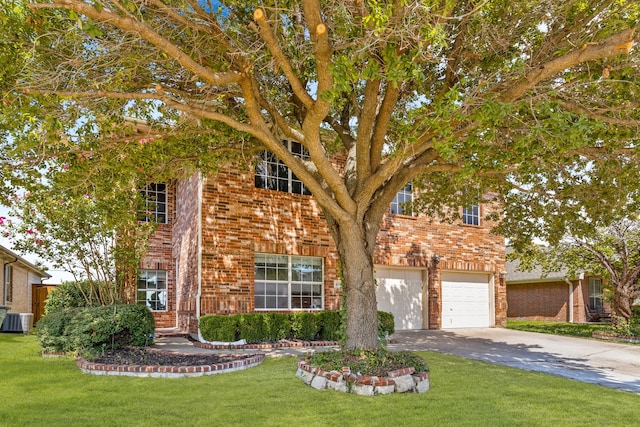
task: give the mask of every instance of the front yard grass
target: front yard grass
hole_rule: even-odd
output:
[[[611,324],[578,323],[558,322],[530,321],[524,320],[507,320],[507,328],[512,329],[532,332],[536,332],[559,335],[579,337],[591,337],[593,332],[595,331],[611,329]]]
[[[316,426],[425,426],[604,426],[623,426],[635,423],[640,415],[640,396],[551,376],[435,353],[417,352],[428,363],[431,374],[431,390],[423,394],[364,397],[325,390],[320,392],[305,385],[295,376],[296,358],[267,358],[260,366],[243,371],[197,378],[165,379],[95,376],[81,373],[71,358],[53,359],[42,358],[35,336],[0,334],[0,426],[286,426],[293,425]]]

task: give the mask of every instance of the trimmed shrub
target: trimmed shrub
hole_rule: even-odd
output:
[[[630,320],[631,325],[636,325],[640,326],[640,305],[636,305],[632,307],[632,316]]]
[[[314,340],[319,331],[319,324],[314,313],[304,312],[291,313],[291,319],[292,325],[291,329],[293,334],[291,338],[302,340]]]
[[[238,323],[239,317],[236,315],[232,316],[212,315],[200,317],[199,325],[201,333],[204,339],[208,341],[231,342],[238,340]]]
[[[89,306],[84,296],[88,291],[88,286],[86,282],[64,282],[48,294],[45,307],[45,313],[47,314],[53,311],[61,309],[69,308],[84,307]]]
[[[393,314],[388,312],[378,311],[378,333],[379,337],[384,338],[388,335],[392,335],[395,331],[394,320]]]
[[[69,351],[70,346],[68,344],[69,338],[67,330],[72,320],[80,309],[78,308],[69,308],[52,311],[48,313],[39,320],[35,328],[37,337],[43,350],[47,352],[60,352]]]
[[[344,336],[344,329],[342,319],[341,311],[323,311],[316,314],[319,325],[319,335],[321,340],[338,341]]]
[[[264,319],[266,331],[265,341],[278,341],[284,339],[291,334],[291,320],[289,315],[284,313],[264,313]]]
[[[135,304],[133,305],[119,305],[57,310],[45,315],[37,325],[36,334],[43,348],[48,351],[61,351],[89,355],[103,352],[108,349],[131,345],[136,346],[143,346],[152,343],[152,336],[154,329],[154,320],[151,311],[144,305]]]
[[[265,317],[264,313],[247,313],[240,315],[238,323],[239,335],[241,339],[245,339],[248,343],[252,343],[266,341],[267,333],[267,327],[265,321]]]

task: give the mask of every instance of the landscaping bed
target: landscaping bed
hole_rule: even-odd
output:
[[[96,375],[110,375],[156,377],[173,378],[209,375],[246,369],[260,364],[264,359],[265,355],[261,353],[253,354],[190,354],[170,352],[146,348],[127,347],[107,351],[92,360],[87,360],[80,357],[77,361],[77,365],[83,372]]]

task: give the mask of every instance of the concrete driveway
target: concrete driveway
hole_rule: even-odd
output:
[[[587,339],[567,337],[497,328],[466,329],[397,331],[391,338],[394,342],[387,347],[391,349],[421,350],[439,352],[532,371],[541,372],[593,384],[640,394],[640,346]]]

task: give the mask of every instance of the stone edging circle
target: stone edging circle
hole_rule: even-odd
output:
[[[122,365],[97,363],[78,358],[76,363],[82,372],[94,375],[129,376],[141,377],[170,378],[196,377],[237,371],[247,369],[261,364],[265,357],[263,353],[248,355],[241,355],[235,354],[229,356],[247,356],[247,357],[229,362],[225,362],[209,365],[181,366],[143,365]],[[173,354],[190,355],[185,353],[171,353]]]
[[[384,395],[394,393],[405,393],[409,392],[422,393],[428,391],[430,387],[429,372],[416,373],[413,367],[392,371],[385,377],[381,377],[352,374],[348,367],[343,368],[343,372],[332,371],[328,372],[316,367],[311,366],[302,358],[298,363],[297,376],[306,384],[319,390],[328,389],[365,396]]]

